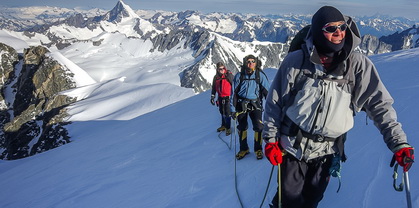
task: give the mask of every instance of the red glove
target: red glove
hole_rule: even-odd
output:
[[[411,147],[404,147],[396,152],[394,155],[395,160],[397,161],[399,165],[403,167],[404,172],[407,172],[410,168],[412,165],[414,161],[414,149]]]
[[[277,166],[277,165],[282,163],[282,153],[278,145],[278,142],[274,142],[276,143],[267,143],[265,146],[265,155],[268,160],[269,160],[272,165]]]

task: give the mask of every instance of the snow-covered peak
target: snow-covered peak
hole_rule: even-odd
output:
[[[124,18],[139,18],[139,17],[131,8],[131,7],[126,4],[121,0],[119,0],[115,7],[105,15],[105,19],[109,21],[110,22],[116,21],[119,22]]]
[[[149,21],[142,18],[133,10],[121,0],[119,0],[115,7],[100,18],[100,28],[105,30],[107,32],[117,32],[125,34],[128,37],[135,37],[139,38],[146,35],[149,37],[154,37],[156,33],[160,33],[160,31],[152,25]]]

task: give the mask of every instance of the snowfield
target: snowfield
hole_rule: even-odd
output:
[[[0,207],[128,207],[240,207],[240,203],[236,195],[234,181],[236,175],[238,183],[238,191],[245,207],[260,207],[272,167],[266,159],[257,161],[253,153],[235,164],[236,133],[231,137],[220,136],[227,142],[234,141],[230,150],[219,138],[215,130],[220,122],[217,108],[209,104],[210,92],[193,95],[184,92],[188,90],[168,84],[142,85],[131,82],[127,83],[121,78],[92,84],[76,89],[72,93],[85,98],[71,108],[73,122],[69,127],[73,142],[53,150],[24,159],[13,161],[0,161],[0,203]],[[319,207],[362,208],[383,208],[406,207],[405,192],[395,192],[392,186],[393,169],[388,166],[392,155],[385,146],[379,133],[370,120],[366,121],[365,113],[358,113],[355,127],[349,134],[346,149],[349,160],[343,164],[341,190],[337,194],[338,180],[333,178]],[[395,108],[413,146],[419,146],[417,125],[419,87],[417,83],[419,58],[419,49],[412,49],[371,57],[387,87],[395,99]],[[410,171],[411,194],[414,207],[419,207],[419,175],[416,163]],[[271,201],[276,189],[276,168],[263,208]],[[272,81],[276,69],[266,69],[268,76]],[[159,93],[172,95],[172,98],[159,95]],[[253,142],[249,142],[252,150]],[[249,136],[254,134],[249,130]]]

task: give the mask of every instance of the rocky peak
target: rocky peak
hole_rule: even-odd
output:
[[[0,125],[3,130],[0,136],[0,159],[17,159],[25,157],[51,149],[70,142],[67,130],[64,127],[67,123],[62,120],[67,116],[65,107],[69,104],[75,101],[71,98],[60,94],[60,92],[76,87],[72,79],[72,74],[55,60],[48,56],[49,51],[45,47],[39,46],[25,49],[21,57],[13,56],[1,57],[1,63],[14,63],[12,64],[5,64],[8,70],[2,70],[2,76],[7,78],[2,89],[2,95],[5,95],[4,109],[0,111]],[[0,45],[0,49],[2,53],[6,46]],[[9,75],[5,77],[6,73],[5,72],[9,71]]]
[[[419,29],[415,26],[417,25],[413,25],[412,28],[407,29],[399,33],[399,32],[386,36],[382,36],[379,40],[386,43],[392,45],[392,51],[407,49],[419,47]]]
[[[360,48],[362,53],[366,55],[370,55],[386,53],[391,52],[392,48],[393,47],[389,44],[387,44],[379,40],[379,38],[375,36],[367,34],[368,35],[364,35],[361,39]]]
[[[11,47],[2,43],[0,43],[0,50],[1,54],[0,61],[1,59],[0,66],[0,89],[2,89],[8,84],[7,81],[11,78],[14,66],[18,60],[18,55],[16,51]],[[7,108],[6,102],[7,102],[4,97],[4,93],[0,93],[0,110],[3,110]]]
[[[139,16],[127,5],[121,0],[119,0],[115,7],[112,10],[105,14],[104,19],[102,20],[106,20],[110,22],[122,22],[120,21],[124,18],[132,17],[130,18],[139,18]]]

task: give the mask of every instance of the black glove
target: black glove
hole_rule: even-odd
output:
[[[215,95],[211,95],[211,97],[210,101],[212,105],[215,105]]]

